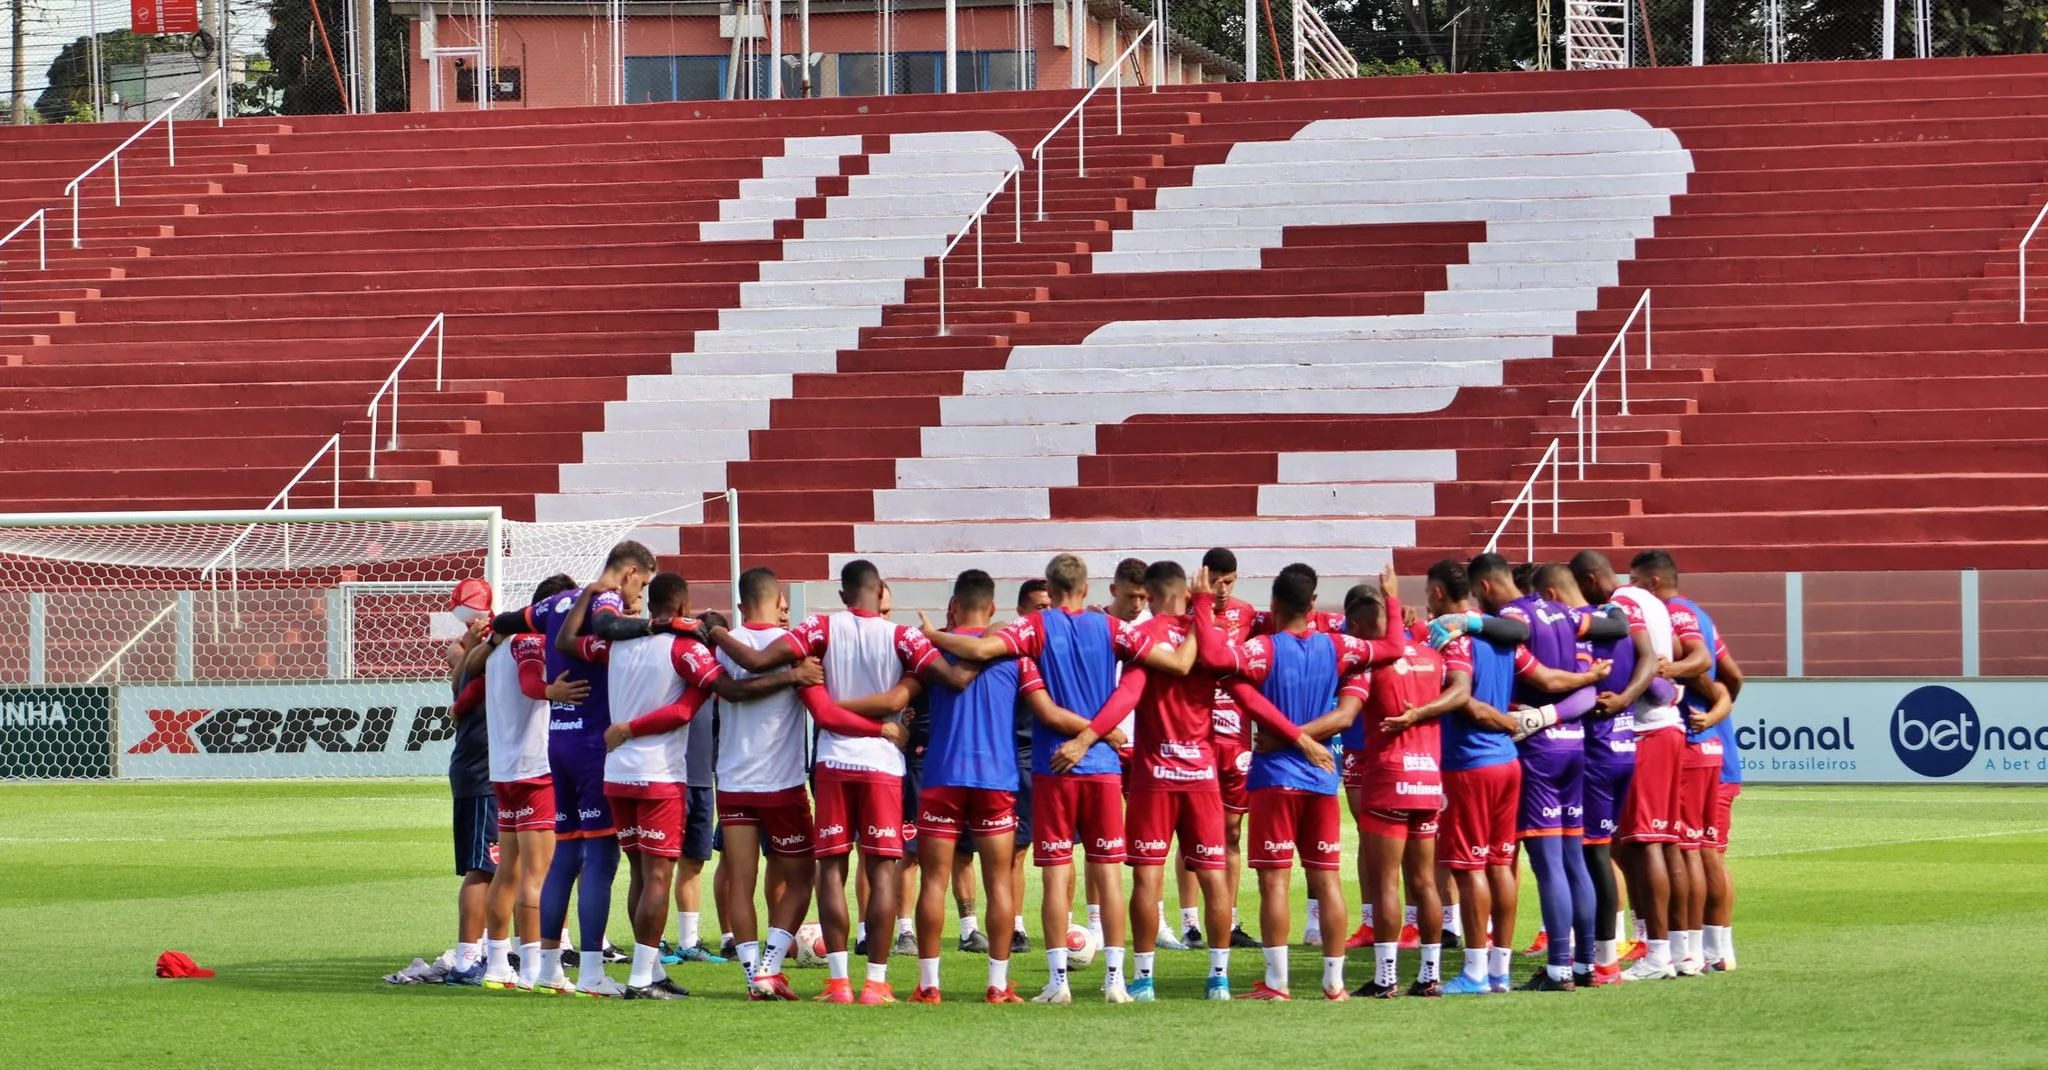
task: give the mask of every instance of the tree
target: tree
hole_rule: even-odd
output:
[[[81,36],[63,47],[48,68],[45,89],[33,105],[42,122],[81,121],[78,116],[92,114],[91,36]],[[146,55],[182,52],[194,47],[208,47],[206,42],[195,41],[193,35],[139,36],[125,30],[113,30],[99,34],[103,80],[106,68],[119,64],[144,63]]]
[[[348,42],[345,38],[347,0],[269,0],[272,27],[267,36],[265,49],[271,68],[259,77],[260,88],[280,101],[280,114],[334,114],[348,110],[341,86],[348,67]],[[404,111],[409,106],[407,21],[393,14],[388,0],[377,0],[375,7],[377,62],[377,106],[380,111]],[[318,20],[314,16],[313,3],[318,3]]]

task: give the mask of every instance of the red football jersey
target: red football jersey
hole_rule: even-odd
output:
[[[1149,672],[1143,694],[1135,712],[1133,755],[1129,773],[1133,790],[1215,790],[1218,783],[1216,753],[1212,738],[1215,720],[1212,697],[1218,693],[1215,678],[1197,666],[1185,677]],[[1157,616],[1137,627],[1152,641],[1177,648],[1181,642],[1192,642],[1192,615]]]

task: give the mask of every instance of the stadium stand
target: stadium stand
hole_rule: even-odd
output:
[[[1119,557],[1236,546],[1253,575],[1305,558],[1334,575],[1368,574],[1391,552],[1406,570],[1483,545],[1551,438],[1573,439],[1572,402],[1646,288],[1653,290],[1655,370],[1631,362],[1631,416],[1603,416],[1599,464],[1567,471],[1560,533],[1537,532],[1538,555],[1662,544],[1695,572],[2040,566],[2048,485],[2039,474],[2037,328],[2014,324],[2016,241],[2042,201],[2048,147],[2026,137],[2048,106],[2048,59],[2019,57],[1219,85],[1126,94],[1123,135],[1091,104],[1086,177],[1076,177],[1071,127],[1051,142],[1042,221],[1036,215],[1029,150],[1074,102],[1071,93],[642,106],[618,109],[313,118],[182,127],[177,169],[137,146],[122,209],[89,186],[82,250],[70,250],[60,186],[109,144],[106,128],[0,129],[0,224],[52,207],[51,271],[37,272],[21,238],[0,253],[0,496],[11,510],[248,507],[272,495],[330,433],[345,435],[345,504],[504,504],[513,517],[627,516],[737,486],[747,561],[813,579],[856,553],[905,578],[949,577],[964,563],[1026,575],[1056,548],[1083,551],[1098,568]],[[406,373],[398,447],[367,480],[368,398],[435,314],[447,313],[445,389],[419,360]],[[1024,205],[1002,193],[985,218],[986,285],[974,287],[973,237],[947,261],[949,334],[937,333],[936,255],[1004,172],[1022,164]],[[652,534],[687,571],[722,574],[727,531],[716,505],[704,520]],[[2033,647],[1986,620],[1986,661],[2031,666]],[[1831,603],[1809,587],[1809,621]]]

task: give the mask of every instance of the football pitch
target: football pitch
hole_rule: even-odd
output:
[[[1669,1060],[1714,1065],[2039,1065],[2048,1060],[2048,981],[2048,788],[1749,788],[1737,805],[1731,866],[1738,882],[1737,973],[1580,992],[1437,1000],[1210,1004],[1199,1000],[1206,959],[1200,952],[1159,953],[1160,1003],[1112,1008],[1093,1002],[1101,963],[1076,974],[1074,1007],[981,1006],[981,957],[947,952],[944,1006],[844,1007],[744,1002],[737,965],[676,968],[697,998],[674,1004],[555,999],[471,989],[382,985],[378,976],[453,943],[453,891],[445,785],[427,781],[0,785],[0,925],[18,949],[0,978],[0,1045],[12,1066],[651,1066],[1398,1065],[1629,1064]],[[212,981],[162,981],[151,972],[158,952],[175,947],[220,972]],[[1044,956],[1032,953],[1012,967],[1017,990],[1030,996],[1045,982]],[[1295,948],[1294,991],[1316,993],[1317,952]],[[1234,955],[1235,988],[1248,991],[1260,972],[1256,950]],[[1534,887],[1524,881],[1520,944],[1536,929]],[[790,971],[806,998],[820,988],[823,970]],[[912,961],[891,971],[901,999],[915,982]],[[1370,952],[1352,953],[1352,985],[1369,975]],[[628,937],[622,911],[614,910],[613,938]],[[1403,981],[1413,977],[1414,953],[1403,954]],[[1518,982],[1537,963],[1517,957]]]

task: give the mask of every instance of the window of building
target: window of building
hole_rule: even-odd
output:
[[[627,57],[625,74],[625,98],[628,104],[685,100],[717,100],[726,97],[728,57],[721,55],[702,56],[671,56]]]
[[[1027,83],[1020,87],[1016,52],[1012,50],[993,51],[962,51],[955,54],[957,85],[963,92],[1035,88],[1036,51],[1026,50],[1022,74]],[[895,53],[893,59],[889,92],[899,94],[945,92],[943,51]],[[882,95],[880,57],[878,53],[844,53],[837,56],[839,96]]]

